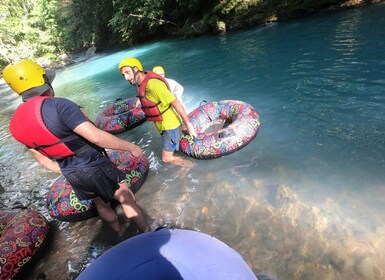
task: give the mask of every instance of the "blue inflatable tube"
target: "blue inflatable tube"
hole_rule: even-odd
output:
[[[257,278],[251,269],[237,252],[224,243],[213,237],[200,232],[178,229],[163,229],[158,231],[145,233],[126,240],[105,252],[104,254],[95,260],[78,276],[77,280],[91,280],[119,279],[142,280],[160,280],[164,279],[171,280],[201,280],[205,279],[214,280],[255,280]]]

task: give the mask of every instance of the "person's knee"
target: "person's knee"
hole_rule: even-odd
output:
[[[115,223],[119,221],[117,214],[114,212],[112,216],[112,212],[108,217],[109,218],[105,218],[104,220],[109,223]]]
[[[101,210],[105,209],[107,210],[112,207],[110,205],[110,204],[103,201],[100,197],[95,197],[97,198],[93,198],[92,200],[96,208]]]
[[[111,223],[115,222],[118,218],[116,214],[109,203],[106,203],[100,199],[93,199],[94,204],[101,218],[106,221],[110,223]]]

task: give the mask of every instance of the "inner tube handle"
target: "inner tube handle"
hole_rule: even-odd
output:
[[[229,128],[227,128],[223,130],[218,133],[218,138],[220,139],[224,138],[228,136],[232,136],[235,135],[234,130]]]
[[[201,107],[206,103],[208,102],[206,100],[202,100],[199,105],[199,107]]]

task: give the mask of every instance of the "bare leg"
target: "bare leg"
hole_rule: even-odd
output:
[[[119,188],[115,193],[114,198],[120,203],[124,213],[126,217],[132,220],[136,226],[140,231],[144,232],[147,230],[147,226],[145,223],[143,215],[141,211],[137,205],[135,201],[135,197],[134,195],[129,188],[127,182],[126,182],[119,184]]]
[[[120,223],[116,214],[109,203],[104,202],[101,198],[97,197],[92,199],[97,210],[101,218],[108,223],[111,228],[120,236],[124,234],[124,229],[122,225]]]
[[[162,160],[164,163],[168,163],[178,165],[184,167],[189,167],[189,168],[193,166],[193,163],[190,161],[186,160],[179,156],[174,156],[173,153],[175,152],[171,152],[163,150],[162,151]]]

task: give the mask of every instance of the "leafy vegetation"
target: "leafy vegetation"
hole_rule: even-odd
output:
[[[124,44],[131,44],[167,36],[174,36],[183,37],[212,32],[219,26],[231,30],[252,26],[274,20],[284,19],[335,6],[339,6],[353,2],[357,4],[382,1],[380,0],[361,0],[355,1],[341,0],[185,0],[75,0],[1,0],[0,11],[0,68],[10,63],[23,58],[44,59],[48,61],[56,60],[66,54],[77,53],[85,50],[90,47],[107,48]],[[196,30],[197,25],[202,30]]]

